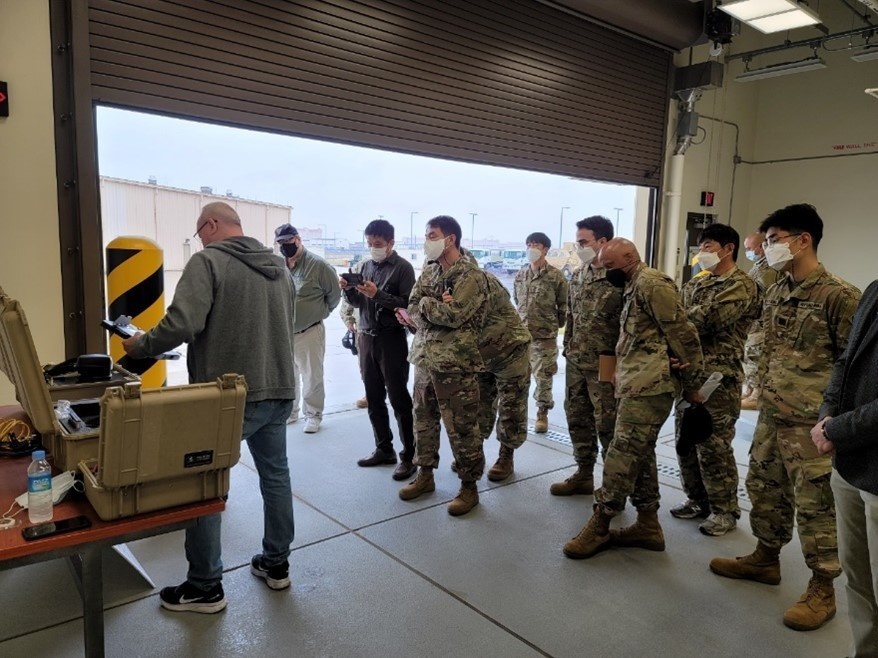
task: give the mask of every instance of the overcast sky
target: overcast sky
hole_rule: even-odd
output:
[[[99,174],[144,182],[154,175],[160,185],[196,190],[207,185],[220,195],[231,189],[235,196],[292,206],[293,223],[299,227],[326,225],[328,235],[359,242],[364,225],[381,215],[395,225],[397,241],[409,236],[410,213],[414,211],[414,235],[423,236],[425,220],[439,214],[449,214],[461,221],[465,245],[470,245],[471,213],[475,213],[475,239],[490,238],[521,242],[529,232],[544,231],[554,243],[558,240],[561,209],[565,205],[563,241],[572,241],[575,221],[590,214],[602,214],[615,221],[617,208],[621,208],[619,234],[632,238],[635,187],[572,180],[566,177],[423,157],[239,129],[101,107],[98,111]]]

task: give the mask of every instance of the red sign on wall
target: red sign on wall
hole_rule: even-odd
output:
[[[6,82],[0,81],[0,117],[9,117],[9,109],[8,90]]]

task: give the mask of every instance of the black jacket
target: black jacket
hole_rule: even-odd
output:
[[[841,476],[851,485],[878,496],[878,322],[875,314],[878,309],[878,281],[874,281],[866,290],[855,313],[847,347],[834,366],[820,411],[820,418],[831,416],[825,425],[826,435],[836,448],[834,466]]]

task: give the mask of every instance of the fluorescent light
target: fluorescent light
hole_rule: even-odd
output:
[[[771,15],[753,19],[748,22],[750,26],[766,34],[774,33],[821,23],[819,17],[809,10],[800,7],[799,9]]]
[[[878,99],[878,88],[872,88],[868,89],[863,90],[868,94]]]
[[[728,2],[723,2],[718,8],[737,19],[741,21],[749,21],[753,19],[790,10],[791,8],[790,3],[786,0],[733,0]]]
[[[812,57],[807,59],[795,62],[790,62],[773,65],[750,71],[746,71],[737,77],[735,81],[742,82],[746,82],[810,71],[823,69],[827,67],[821,58],[816,57]]]
[[[795,0],[733,0],[721,4],[718,8],[766,34],[793,29],[820,23],[819,17],[816,13]]]
[[[851,57],[851,59],[858,62],[862,62],[874,60],[878,59],[878,46],[873,45],[865,48],[856,54]]]

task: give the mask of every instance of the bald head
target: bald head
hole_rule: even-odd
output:
[[[606,243],[600,252],[599,258],[603,266],[608,269],[626,269],[640,263],[641,259],[638,251],[634,243],[627,239],[623,238],[614,238]]]
[[[758,231],[754,231],[745,238],[744,245],[747,252],[753,252],[760,258],[764,256],[764,251],[762,245],[764,238],[764,233]]]
[[[229,238],[243,235],[243,231],[240,218],[235,210],[228,204],[224,202],[213,202],[204,206],[196,223],[196,234],[205,246],[215,242]]]

